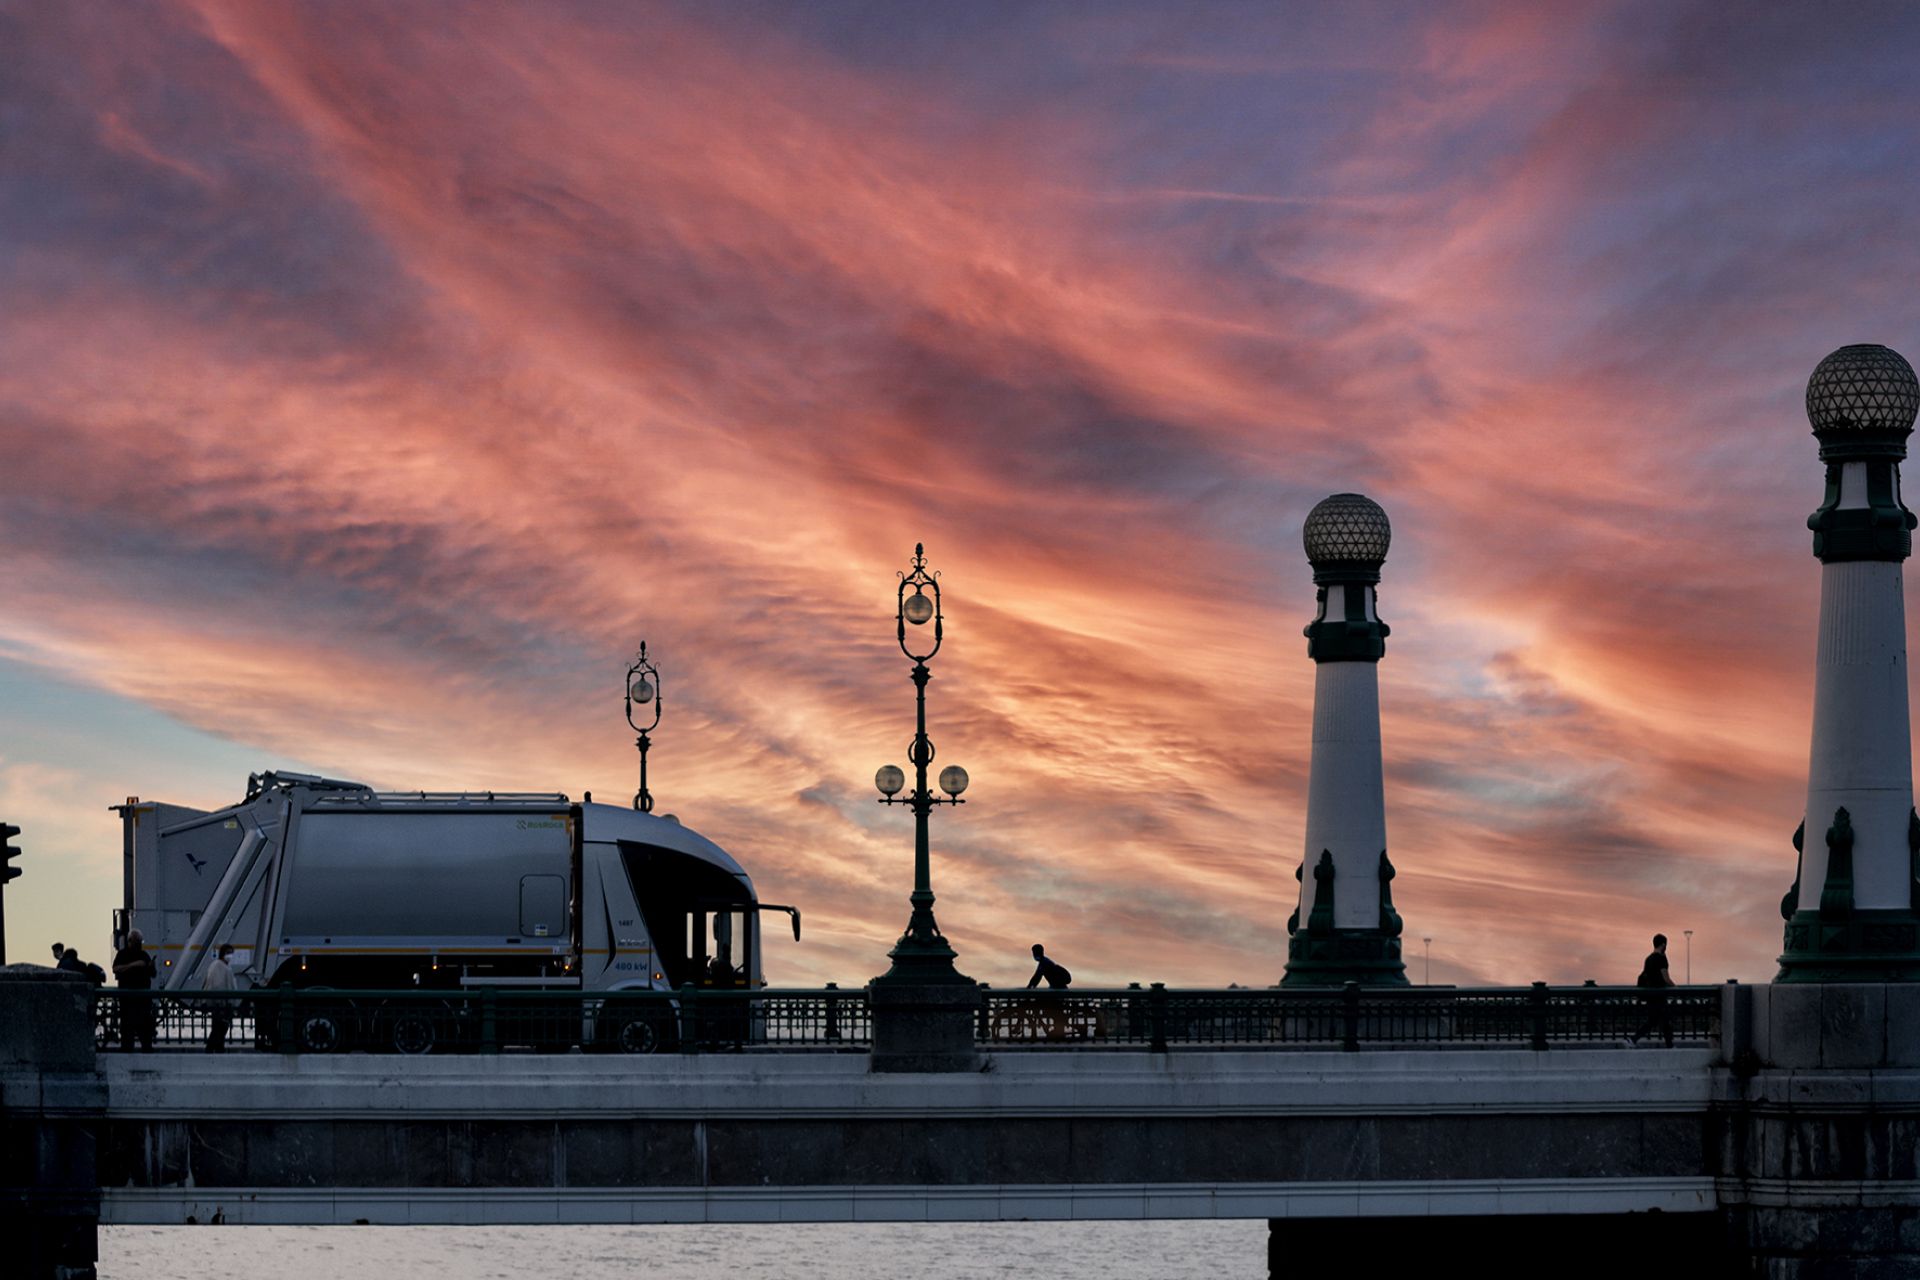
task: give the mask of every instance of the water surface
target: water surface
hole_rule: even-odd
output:
[[[100,1230],[100,1274],[103,1280],[320,1280],[385,1274],[416,1275],[442,1280],[520,1280],[535,1275],[599,1278],[731,1277],[740,1280],[799,1280],[812,1277],[902,1277],[984,1280],[1095,1276],[1101,1280],[1215,1280],[1266,1277],[1266,1221],[1190,1221],[796,1224],[645,1226],[328,1226],[118,1226]]]

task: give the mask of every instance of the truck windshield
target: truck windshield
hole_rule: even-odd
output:
[[[707,979],[712,931],[708,918],[726,904],[751,904],[753,896],[737,876],[704,860],[660,846],[623,840],[618,842],[623,863],[655,950],[655,963],[670,985],[701,984]],[[738,967],[748,964],[742,941],[733,944],[732,954],[719,957],[725,964]]]

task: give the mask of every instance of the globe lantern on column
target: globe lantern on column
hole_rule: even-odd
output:
[[[1920,382],[1906,359],[1883,345],[1861,344],[1839,348],[1819,363],[1806,385],[1806,410],[1825,470],[1824,501],[1807,521],[1822,568],[1813,723],[1806,808],[1794,841],[1799,854],[1796,878],[1780,906],[1786,925],[1778,982],[1857,982],[1920,981],[1920,818],[1913,809],[1903,575],[1917,518],[1902,503],[1899,469],[1920,405]]]
[[[626,713],[630,725],[637,734],[636,744],[639,755],[639,788],[635,795],[633,806],[636,811],[651,813],[653,806],[653,798],[648,786],[647,762],[651,733],[659,724],[661,716],[661,698],[659,673],[647,654],[647,645],[643,640],[637,657],[627,670],[625,684]]]

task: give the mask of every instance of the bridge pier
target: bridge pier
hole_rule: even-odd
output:
[[[1908,1277],[1920,1275],[1920,983],[1781,984],[1740,988],[1730,1047],[1729,1098],[1722,1104],[1718,1135],[1718,1192],[1731,1249],[1749,1262],[1750,1274],[1774,1280],[1814,1280],[1819,1277]]]
[[[6,1273],[24,1280],[94,1280],[101,1197],[95,1157],[96,1124],[105,1111],[107,1090],[96,1069],[90,985],[83,976],[18,964],[0,970],[0,1242],[4,1242]]]
[[[1655,1211],[1619,1214],[1575,1214],[1399,1216],[1363,1218],[1269,1219],[1268,1263],[1271,1280],[1295,1280],[1315,1258],[1352,1258],[1363,1265],[1355,1269],[1370,1275],[1423,1275],[1433,1270],[1435,1259],[1446,1259],[1478,1276],[1630,1277],[1639,1274],[1743,1275],[1737,1255],[1729,1252],[1721,1213],[1671,1213]]]

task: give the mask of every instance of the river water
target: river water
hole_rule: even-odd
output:
[[[439,1280],[521,1280],[534,1275],[599,1278],[790,1280],[817,1277],[909,1277],[945,1280],[1049,1280],[1056,1277],[1096,1277],[1103,1280],[1253,1280],[1266,1277],[1267,1223],[1257,1220],[977,1223],[760,1224],[663,1226],[317,1227],[216,1226],[104,1227],[99,1231],[101,1280],[325,1280],[378,1275],[424,1276]]]

